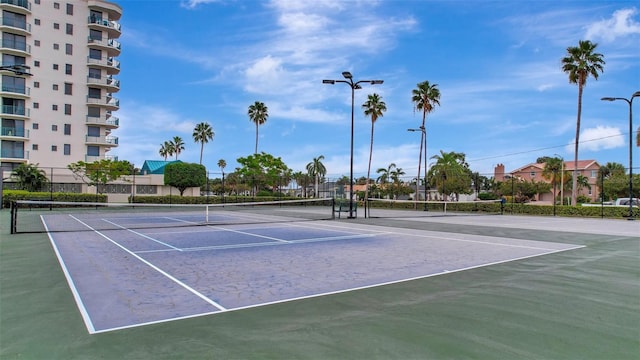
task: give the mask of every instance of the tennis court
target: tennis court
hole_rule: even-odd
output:
[[[52,231],[49,236],[89,332],[97,333],[161,322],[225,312],[401,282],[579,248],[575,245],[518,239],[370,226],[365,224],[343,224],[331,221],[293,222],[271,215],[268,222],[264,221],[266,215],[228,212],[216,216],[227,225],[202,225],[196,215],[180,213],[158,217],[137,213],[85,213],[44,215],[41,218],[45,228],[74,229],[78,231]]]
[[[330,212],[316,218],[308,214],[320,212],[319,207],[280,207],[267,211],[223,213],[210,212],[208,222],[184,209],[147,216],[147,210],[133,210],[125,216],[79,209],[70,215],[51,209],[25,211],[21,229],[34,229],[44,219],[51,231],[44,233],[39,230],[9,235],[9,212],[0,210],[0,355],[2,359],[35,358],[131,359],[214,358],[368,358],[525,358],[636,359],[640,346],[640,286],[638,282],[640,249],[640,223],[635,221],[498,215],[457,216],[391,212],[383,217],[331,220]]]

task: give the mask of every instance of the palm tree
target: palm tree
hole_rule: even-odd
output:
[[[38,169],[38,164],[26,164],[22,163],[14,169],[12,173],[12,177],[16,178],[16,182],[20,189],[25,190],[31,192],[41,191],[48,182],[48,180],[45,173],[43,169]]]
[[[581,118],[583,89],[586,85],[587,80],[590,76],[597,80],[599,76],[599,73],[603,72],[603,66],[605,63],[603,54],[594,52],[598,45],[588,40],[580,40],[577,47],[567,47],[567,56],[562,59],[562,70],[569,75],[569,84],[578,84],[578,104],[574,156],[573,184],[572,189],[572,205],[576,205],[578,183],[578,150]]]
[[[439,179],[442,179],[439,190],[442,194],[446,202],[447,199],[446,189],[459,191],[461,186],[464,186],[464,182],[459,181],[467,174],[468,165],[465,159],[465,154],[456,152],[445,152],[440,149],[440,155],[435,155],[431,157],[436,162],[431,166],[430,173],[430,177],[431,181],[434,185],[438,186]],[[451,184],[445,188],[445,183]]]
[[[371,164],[372,160],[372,156],[374,136],[374,125],[378,117],[382,117],[384,112],[387,110],[385,102],[381,100],[381,98],[378,94],[374,93],[369,95],[367,100],[362,106],[365,116],[370,116],[371,120],[371,128],[370,151],[367,175],[366,179],[365,196],[365,204],[368,197],[369,184]]]
[[[266,122],[268,118],[268,109],[266,105],[262,102],[257,101],[248,107],[248,114],[249,118],[256,126],[256,137],[255,154],[259,153],[258,152],[258,127]]]
[[[173,140],[171,142],[172,153],[175,154],[176,160],[177,160],[180,153],[185,149],[184,144],[182,138],[178,136],[174,136]]]
[[[424,158],[427,159],[426,138],[426,129],[425,125],[426,121],[426,115],[434,110],[436,105],[440,105],[439,98],[440,100],[440,92],[436,84],[430,84],[429,81],[425,81],[417,84],[417,89],[412,90],[412,101],[414,104],[414,111],[417,110],[422,111],[422,123],[421,127],[422,131],[420,146],[419,160],[418,163],[418,174],[417,179],[421,178],[420,177],[423,144],[425,144],[425,153]],[[416,195],[418,195],[419,180],[416,183]],[[425,197],[426,195],[426,184],[425,186]],[[427,182],[425,178],[425,185]]]
[[[395,168],[396,168],[396,164],[394,163],[390,163],[387,168],[378,168],[375,172],[381,175],[375,180],[382,185],[380,188],[385,192],[389,192],[386,190],[388,190],[386,185],[391,179],[392,174]]]
[[[174,155],[173,154],[172,147],[170,142],[166,141],[161,145],[159,152],[160,156],[162,156],[166,162],[168,156]]]
[[[222,177],[222,192],[224,198],[224,182],[225,178],[224,169],[226,166],[227,165],[225,160],[224,159],[220,159],[217,164],[220,169],[221,169]]]
[[[326,175],[326,168],[322,162],[325,156],[321,155],[319,157],[315,158],[311,162],[306,165],[306,168],[310,176],[315,178],[315,197],[319,197],[319,178]]]
[[[208,143],[209,140],[212,140],[215,134],[210,124],[204,122],[200,122],[202,123],[197,124],[193,132],[192,136],[195,142],[201,144],[200,159],[200,164],[202,164],[203,148],[205,143]]]
[[[562,171],[563,165],[563,160],[559,158],[555,157],[556,158],[548,158],[545,164],[543,169],[542,176],[546,179],[550,179],[553,186],[554,192],[554,201],[557,196],[556,187],[559,182],[558,173]],[[560,175],[560,179],[562,178]]]

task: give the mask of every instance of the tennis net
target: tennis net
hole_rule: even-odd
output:
[[[334,199],[301,199],[292,200],[215,204],[159,204],[66,202],[25,200],[12,202],[11,211],[11,233],[98,231],[108,230],[158,228],[188,226],[205,226],[243,224],[325,220],[334,218]]]
[[[472,215],[476,215],[503,214],[503,203],[499,200],[454,201],[425,201],[403,200],[378,199],[370,198],[367,203],[367,213],[368,217],[378,218],[387,217],[416,217],[439,216]]]

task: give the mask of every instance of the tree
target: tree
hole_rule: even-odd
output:
[[[225,160],[224,159],[220,159],[217,163],[218,167],[221,169],[222,177],[222,193],[224,196],[224,184],[225,176],[224,169],[227,165]]]
[[[14,169],[12,173],[12,177],[15,178],[20,189],[32,192],[40,191],[48,184],[48,180],[45,173],[43,169],[38,169],[38,164],[27,164],[21,163]]]
[[[373,145],[374,137],[374,125],[378,118],[383,116],[383,113],[387,111],[386,104],[381,98],[378,94],[374,93],[369,95],[367,100],[362,106],[365,116],[369,116],[371,120],[371,131],[370,146],[370,150],[367,174],[367,180],[365,190],[365,201],[368,197],[369,191],[369,182],[372,158]]]
[[[255,154],[258,154],[258,127],[266,122],[268,118],[268,107],[262,102],[257,101],[248,107],[248,115],[251,122],[255,123],[256,127],[256,137]]]
[[[542,176],[546,179],[550,180],[553,187],[554,193],[554,202],[557,195],[556,191],[557,185],[562,177],[561,174],[559,177],[558,173],[562,171],[563,164],[563,160],[559,158],[555,157],[556,158],[545,157],[545,165],[543,169]]]
[[[192,163],[175,162],[166,165],[164,169],[164,184],[175,187],[180,191],[180,196],[182,196],[185,190],[190,187],[201,187],[206,184],[207,180],[206,173],[206,169],[203,165]]]
[[[185,148],[184,143],[181,137],[175,135],[171,142],[172,155],[173,154],[175,154],[175,159],[177,160],[179,155]]]
[[[440,155],[434,155],[431,159],[436,160],[429,171],[429,177],[430,185],[435,186],[442,195],[446,201],[448,194],[454,193],[457,198],[460,193],[471,194],[471,178],[468,164],[465,159],[465,154],[456,152],[445,152],[440,149]]]
[[[200,122],[202,123],[197,124],[193,132],[192,136],[195,142],[201,144],[200,157],[200,164],[202,164],[203,150],[205,142],[206,143],[214,138],[215,134],[210,124],[204,122]]]
[[[567,56],[562,59],[563,71],[569,75],[569,84],[578,84],[578,104],[574,153],[574,164],[572,194],[572,204],[577,205],[578,175],[578,153],[581,119],[583,90],[586,85],[587,80],[590,76],[597,80],[599,76],[599,73],[603,72],[605,62],[602,54],[595,52],[597,44],[587,40],[580,40],[577,47],[567,47]]]
[[[162,156],[166,162],[168,156],[172,156],[173,154],[172,144],[170,142],[166,141],[161,145],[159,152],[160,156]]]
[[[237,162],[243,167],[236,168],[236,173],[253,184],[254,191],[263,187],[266,186],[273,188],[278,185],[279,178],[290,171],[280,157],[275,157],[269,154],[263,152],[259,154],[250,155],[246,157],[237,158]]]
[[[302,193],[301,194],[303,198],[307,198],[307,189],[311,182],[312,182],[312,178],[311,177],[308,173],[304,173],[300,171],[299,171],[292,174],[293,179],[295,180],[298,186],[302,189]]]
[[[324,177],[326,174],[326,168],[322,162],[325,156],[321,155],[319,157],[315,158],[311,162],[306,165],[306,168],[310,176],[315,179],[315,198],[319,197],[319,183],[320,177]]]
[[[417,110],[422,112],[422,124],[421,126],[422,132],[420,144],[420,149],[418,165],[418,174],[417,178],[419,179],[420,177],[422,158],[422,152],[423,146],[426,142],[426,116],[434,110],[436,105],[440,105],[439,98],[440,100],[440,92],[436,84],[430,84],[428,80],[417,84],[417,88],[412,90],[412,101],[414,104],[414,111]],[[416,200],[418,197],[418,182],[416,182]],[[426,162],[427,154],[427,150],[425,145],[425,160]]]
[[[135,170],[135,166],[126,160],[120,161],[107,159],[103,159],[92,163],[88,163],[81,161],[72,163],[67,166],[70,171],[72,171],[73,175],[76,179],[80,179],[88,185],[92,186],[96,186],[99,193],[103,193],[107,183],[122,177],[124,175],[132,175]]]

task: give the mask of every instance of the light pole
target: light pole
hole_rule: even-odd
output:
[[[617,97],[604,97],[600,99],[604,101],[609,101],[622,100],[628,103],[629,107],[629,215],[629,220],[633,220],[633,205],[634,201],[633,192],[633,176],[632,157],[633,137],[632,114],[632,105],[634,97],[640,97],[640,91],[636,91],[629,99]]]
[[[427,143],[426,130],[424,126],[420,126],[419,128],[415,129],[411,128],[406,130],[411,132],[415,132],[420,131],[423,135],[425,151],[424,158],[424,181],[425,185],[424,189],[424,201],[425,199],[424,207],[424,211],[427,211],[427,202],[426,204],[427,196],[427,172],[428,174],[427,165],[427,153],[426,149]],[[419,198],[419,182],[420,174],[418,173],[416,189],[416,194]]]
[[[327,84],[344,83],[350,86],[351,90],[351,134],[350,157],[350,189],[349,210],[349,214],[348,218],[354,218],[353,213],[353,198],[354,188],[353,165],[354,131],[354,100],[355,90],[361,89],[360,83],[368,83],[372,85],[382,84],[384,80],[361,80],[354,82],[352,74],[347,71],[341,73],[346,80],[322,80],[323,84]]]

